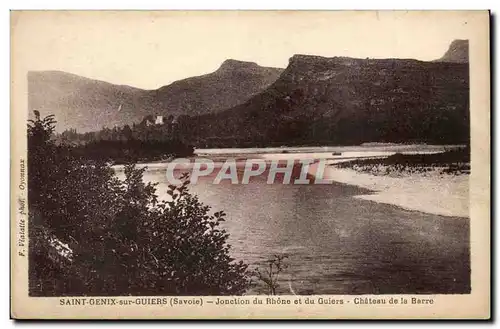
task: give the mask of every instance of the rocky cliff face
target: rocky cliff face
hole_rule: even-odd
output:
[[[425,62],[414,60],[390,59],[359,59],[338,57],[330,58],[302,55],[295,55],[290,60],[288,66],[278,80],[266,90],[243,104],[219,114],[204,116],[205,128],[201,129],[203,138],[214,139],[239,139],[244,144],[288,143],[299,144],[354,144],[370,141],[401,142],[415,141],[442,142],[464,142],[468,140],[469,122],[469,94],[468,65],[459,63]]]
[[[443,62],[460,63],[469,63],[469,47],[468,40],[455,40],[450,44],[449,48],[446,52],[441,58],[435,61]]]
[[[42,111],[42,116],[53,112],[59,122],[58,129],[75,128],[80,131],[97,130],[104,126],[123,125],[141,121],[147,115],[190,115],[179,121],[179,134],[199,146],[250,146],[322,144],[356,144],[364,142],[400,142],[467,143],[469,139],[469,78],[467,41],[455,40],[441,60],[430,62],[407,59],[361,59],[341,57],[328,58],[308,55],[294,55],[285,70],[261,67],[254,63],[227,60],[213,73],[181,80],[159,89],[149,91],[92,80],[60,72],[34,72],[29,74],[29,108]]]
[[[206,75],[181,80],[155,90],[146,90],[99,81],[63,72],[53,71],[29,72],[28,77],[28,100],[30,115],[34,109],[41,111],[42,115],[55,114],[58,121],[57,129],[59,131],[69,128],[75,128],[80,132],[99,130],[103,127],[121,126],[139,122],[147,115],[196,115],[221,111],[239,104],[265,89],[278,78],[283,69],[262,67],[254,63],[226,60],[217,71]]]

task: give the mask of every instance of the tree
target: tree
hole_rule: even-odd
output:
[[[29,213],[30,249],[30,294],[34,296],[97,295],[236,295],[244,293],[250,283],[250,273],[246,264],[234,261],[230,256],[230,247],[227,243],[228,233],[219,226],[224,220],[225,214],[221,211],[211,214],[209,206],[202,204],[197,197],[189,194],[187,176],[181,186],[169,186],[170,201],[158,201],[154,184],[143,182],[144,169],[136,169],[132,163],[124,167],[125,180],[121,181],[114,174],[114,169],[102,161],[90,160],[71,146],[57,145],[51,141],[55,123],[53,116],[41,119],[39,115],[28,126]]]
[[[132,137],[132,130],[129,125],[125,125],[122,130],[122,132],[121,132],[124,139],[125,140],[130,140]]]

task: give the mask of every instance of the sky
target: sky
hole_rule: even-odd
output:
[[[262,66],[286,67],[289,58],[295,54],[306,54],[330,57],[343,56],[362,58],[411,58],[423,60],[432,60],[441,57],[454,39],[472,39],[476,30],[469,28],[482,17],[473,12],[348,12],[330,11],[282,12],[264,11],[160,12],[134,11],[112,12],[85,11],[77,12],[46,12],[15,12],[11,17],[12,60],[19,70],[60,70],[116,84],[123,84],[145,89],[155,89],[180,79],[213,72],[228,58],[255,62]]]

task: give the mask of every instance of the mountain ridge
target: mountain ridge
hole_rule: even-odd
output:
[[[341,145],[368,142],[405,142],[412,141],[442,143],[469,142],[469,65],[453,57],[465,58],[463,39],[451,43],[449,49],[440,60],[424,61],[413,59],[382,59],[334,57],[300,54],[293,55],[285,69],[263,67],[253,62],[245,62],[232,59],[225,60],[214,72],[177,81],[152,91],[86,80],[78,81],[76,91],[70,89],[76,84],[56,85],[54,95],[62,91],[62,97],[55,97],[55,104],[62,104],[71,109],[81,108],[77,102],[84,102],[88,111],[74,111],[66,126],[73,128],[88,125],[89,115],[93,124],[89,130],[100,130],[99,124],[113,125],[137,123],[147,115],[177,115],[186,117],[179,125],[179,133],[192,144],[203,147],[259,146],[291,144],[328,144]],[[112,109],[103,113],[98,110],[107,106]],[[38,109],[31,101],[30,109]]]
[[[469,142],[469,94],[468,65],[463,63],[422,61],[411,59],[360,59],[344,57],[327,57],[303,55],[293,55],[283,73],[270,87],[236,107],[214,114],[202,115],[197,121],[201,123],[186,130],[198,132],[192,143],[208,147],[247,146],[280,145],[288,143],[297,144],[356,144],[376,141],[385,142],[426,141],[439,143],[456,142]]]
[[[450,45],[448,49],[445,53],[441,58],[435,61],[443,62],[464,63],[469,63],[469,44],[468,40],[464,40],[456,39]]]
[[[110,128],[139,122],[147,115],[196,115],[224,110],[243,102],[276,80],[283,70],[279,68],[262,67],[255,63],[232,60],[226,60],[216,71],[199,76],[179,80],[157,89],[147,90],[125,85],[117,85],[104,81],[87,78],[71,73],[53,70],[47,71],[28,71],[28,104],[30,116],[35,109],[47,114],[55,114],[58,121],[58,132],[72,127],[81,132],[100,130],[104,125]]]

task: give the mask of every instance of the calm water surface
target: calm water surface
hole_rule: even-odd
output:
[[[224,226],[230,234],[233,257],[256,267],[274,254],[286,254],[288,267],[282,277],[279,290],[284,294],[381,294],[404,293],[468,293],[470,289],[469,234],[469,219],[440,216],[405,210],[394,206],[353,198],[353,196],[370,192],[356,187],[335,183],[328,185],[298,185],[266,184],[265,177],[259,177],[247,185],[215,184],[201,181],[189,188],[205,203],[212,206],[214,211],[223,210],[228,214]],[[164,168],[147,169],[144,180],[159,183],[158,190],[160,197],[166,197],[167,182]],[[263,287],[256,287],[254,292],[260,292]]]

